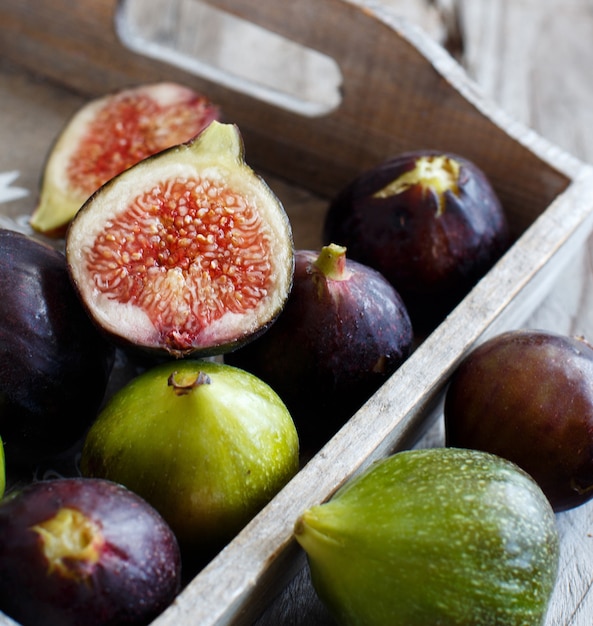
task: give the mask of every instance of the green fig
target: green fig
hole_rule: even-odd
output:
[[[375,463],[340,489],[330,501],[308,508],[295,524],[295,537],[307,554],[313,583],[318,595],[341,625],[428,626],[533,626],[542,624],[556,579],[559,555],[558,534],[553,510],[540,488],[530,476],[510,462],[488,453],[450,447],[400,452]]]
[[[275,392],[258,378],[238,368],[212,361],[186,360],[166,362],[151,368],[128,383],[110,399],[86,435],[81,456],[81,471],[84,476],[108,479],[124,485],[147,500],[170,524],[185,554],[210,556],[246,524],[299,469],[299,443],[295,426],[288,410]]]

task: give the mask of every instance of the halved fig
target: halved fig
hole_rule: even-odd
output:
[[[281,203],[262,178],[246,164],[241,136],[237,126],[214,121],[195,139],[148,158],[111,180],[88,200],[71,223],[66,240],[66,253],[73,281],[89,313],[105,331],[125,344],[178,357],[221,354],[254,338],[268,327],[281,311],[291,288],[294,269],[294,247],[290,222]]]
[[[161,82],[122,90],[91,101],[81,108],[69,121],[58,137],[47,159],[42,180],[39,202],[29,222],[35,230],[49,236],[63,236],[70,220],[91,194],[103,184],[135,163],[162,150],[189,140],[220,115],[218,107],[205,96],[179,84],[168,82]]]

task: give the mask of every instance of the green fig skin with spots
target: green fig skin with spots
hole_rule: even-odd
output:
[[[318,595],[342,626],[537,626],[543,624],[558,571],[559,543],[555,517],[549,502],[533,479],[513,464],[489,453],[451,448],[403,451],[375,463],[340,489],[329,502],[309,508],[295,524],[295,537],[307,554],[313,583]]]
[[[133,380],[111,398],[87,434],[81,455],[81,471],[84,476],[109,479],[121,483],[147,500],[167,521],[177,536],[184,555],[209,558],[237,533],[299,470],[299,441],[294,423],[287,409],[275,392],[258,378],[240,369],[212,361],[192,359],[166,362],[150,369]]]

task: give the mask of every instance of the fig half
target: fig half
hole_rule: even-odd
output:
[[[47,158],[42,179],[39,202],[30,220],[31,227],[47,236],[62,236],[73,216],[94,191],[116,175],[143,159],[162,150],[189,140],[195,136],[213,120],[219,118],[219,109],[206,97],[182,85],[170,82],[161,82],[121,90],[89,102],[75,113],[61,132]]]
[[[70,225],[66,240],[66,254],[74,284],[91,315],[106,332],[126,344],[175,356],[220,354],[249,340],[265,329],[281,311],[291,287],[294,268],[294,254],[291,226],[282,204],[264,181],[245,162],[241,136],[237,126],[214,121],[193,140],[162,152],[135,165],[106,184],[86,202]]]

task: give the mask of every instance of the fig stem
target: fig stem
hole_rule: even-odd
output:
[[[332,243],[323,247],[313,265],[316,268],[323,273],[325,277],[334,280],[346,280],[347,276],[345,271],[346,265],[346,247]]]
[[[175,371],[170,374],[167,385],[172,387],[176,395],[180,396],[189,394],[194,389],[206,384],[211,384],[211,380],[209,376],[200,370],[194,378],[177,379],[179,373]]]

